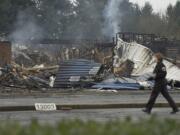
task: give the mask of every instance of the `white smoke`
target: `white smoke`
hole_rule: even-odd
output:
[[[104,13],[105,22],[103,30],[103,34],[107,37],[111,37],[113,33],[113,35],[114,35],[120,31],[120,20],[121,16],[120,9],[120,4],[122,0],[109,0],[105,8]]]
[[[37,23],[36,19],[35,19],[30,15],[25,12],[19,12],[19,14],[18,14],[16,23],[14,25],[14,31],[10,34],[9,38],[11,41],[12,42],[18,42],[25,43],[35,39],[38,40],[42,38],[43,36],[43,30]]]

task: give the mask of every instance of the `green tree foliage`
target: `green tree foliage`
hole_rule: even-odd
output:
[[[23,18],[25,23],[24,26],[33,18],[33,22],[37,23],[37,25],[43,29],[43,34],[44,38],[49,38],[56,39],[54,38],[63,39],[84,38],[91,39],[95,39],[104,37],[102,30],[105,26],[104,27],[105,18],[104,11],[107,4],[109,0],[77,0],[73,3],[69,0],[6,0],[0,0],[0,35],[7,34],[5,35],[10,35],[16,30],[17,30],[17,23],[19,18],[19,12],[24,14]],[[177,2],[175,6],[169,5],[166,14],[162,15],[154,12],[152,7],[148,2],[141,8],[136,4],[129,2],[129,0],[122,0],[118,10],[120,15],[118,23],[119,23],[119,31],[137,32],[146,33],[152,33],[173,38],[180,39],[180,2]],[[21,25],[21,23],[18,23],[18,25]],[[18,26],[18,29],[22,27]]]
[[[153,9],[150,3],[148,2],[146,2],[144,7],[142,9],[142,15],[144,16],[148,16],[152,15]]]
[[[0,0],[0,32],[1,34],[10,33],[12,31],[14,22],[15,22],[19,11],[22,10],[22,11],[28,9],[29,9],[35,6],[35,3],[33,1],[29,0]]]
[[[121,3],[119,9],[120,7],[120,13],[122,14],[120,20],[121,24],[120,22],[121,31],[126,32],[126,31],[131,32],[138,32],[138,27],[139,21],[141,14],[141,12],[139,6],[137,4],[133,4],[126,0],[123,0]]]
[[[98,0],[77,0],[76,5],[74,8],[75,15],[74,20],[70,26],[68,30],[68,35],[74,34],[72,35],[76,36],[78,35],[77,39],[78,38],[82,38],[83,37],[91,39],[91,38],[94,39],[102,36],[102,32],[101,30],[103,26],[103,12],[106,2],[106,0],[96,1]]]
[[[38,0],[38,4],[39,3],[37,11],[39,15],[39,19],[42,28],[43,27],[45,30],[45,34],[44,32],[45,37],[50,38],[57,39],[55,38],[60,38],[63,36],[63,32],[65,32],[65,31],[69,25],[70,22],[74,20],[72,20],[73,14],[73,5],[69,2],[71,1],[65,0],[50,0],[52,1],[46,0]]]
[[[174,7],[171,5],[170,4],[168,8],[167,9],[167,13],[166,11],[167,17],[167,24],[168,22],[167,29],[168,33],[167,35],[172,38],[175,38],[180,39],[180,0],[179,3],[178,1]]]
[[[148,2],[140,9],[138,5],[133,4],[126,0],[124,0],[121,4],[120,10],[121,9],[122,10],[121,13],[123,13],[123,17],[119,19],[121,19],[121,30],[124,31],[135,32],[148,33],[152,33],[163,36],[168,36],[166,37],[180,39],[180,2],[177,2],[175,6],[170,5],[167,9],[167,10],[166,14],[163,15],[158,13],[154,13],[153,10],[152,6]]]

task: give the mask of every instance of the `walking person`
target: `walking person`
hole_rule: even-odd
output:
[[[160,92],[168,102],[171,107],[172,107],[172,111],[171,114],[174,114],[178,112],[179,111],[177,106],[176,105],[174,101],[169,94],[168,90],[167,89],[167,82],[166,77],[167,73],[165,65],[163,63],[163,55],[160,53],[156,53],[158,54],[155,54],[156,61],[157,63],[155,68],[153,72],[154,73],[154,77],[149,78],[148,80],[155,80],[155,84],[149,100],[145,108],[144,110],[143,108],[143,112],[148,113],[146,114],[150,114],[154,104],[159,94]]]

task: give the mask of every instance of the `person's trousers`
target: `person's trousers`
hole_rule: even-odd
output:
[[[168,101],[169,105],[171,106],[174,111],[176,111],[178,109],[174,101],[171,96],[170,96],[168,91],[166,87],[166,85],[155,85],[150,97],[150,98],[146,106],[146,108],[150,113],[152,109],[159,94],[160,93],[162,94],[164,98]]]

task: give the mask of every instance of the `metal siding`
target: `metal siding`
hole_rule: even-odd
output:
[[[117,44],[114,51],[115,51],[116,56],[118,56],[118,59],[119,63],[113,63],[120,65],[121,63],[122,62],[128,60],[126,59],[133,61],[135,65],[134,69],[132,73],[133,76],[140,76],[144,75],[148,73],[152,73],[153,70],[156,64],[153,57],[154,53],[148,48],[142,45],[138,44],[134,42],[133,43],[129,43],[125,42],[120,39],[118,39]],[[173,80],[180,81],[180,68],[178,67],[172,63],[166,60],[163,61],[167,68],[167,79],[169,80]],[[121,56],[120,54],[119,52],[121,52]]]
[[[98,74],[99,71],[101,67],[101,64],[93,62],[93,61],[81,59],[75,59],[66,61],[60,63],[60,67],[58,73],[57,73],[55,82],[54,87],[57,88],[66,88],[71,87],[80,86],[84,83],[79,80],[78,82],[78,78],[78,77],[83,78],[81,77],[86,77],[90,78]],[[77,80],[77,81],[73,81],[73,80]]]

